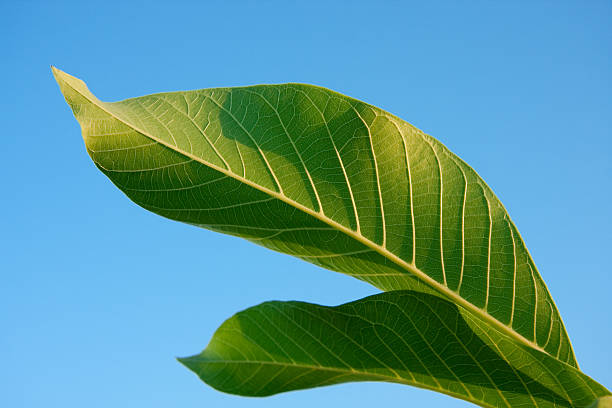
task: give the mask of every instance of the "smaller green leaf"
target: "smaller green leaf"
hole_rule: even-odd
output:
[[[267,302],[239,313],[226,321],[217,331],[208,346],[201,354],[179,360],[212,387],[228,393],[251,396],[263,396],[289,391],[353,381],[385,381],[406,384],[437,391],[485,406],[587,407],[599,397],[611,394],[605,388],[574,368],[541,352],[523,345],[487,325],[450,302],[435,296],[411,291],[396,291],[379,294],[336,307],[329,307],[299,302]]]

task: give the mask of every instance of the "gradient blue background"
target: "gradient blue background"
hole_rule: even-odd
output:
[[[499,2],[487,1],[388,3],[360,2],[238,2],[232,6],[222,2],[2,2],[0,8],[2,144],[0,210],[0,407],[228,407],[425,406],[462,407],[470,404],[434,393],[400,385],[364,383],[328,387],[259,399],[228,396],[206,386],[173,358],[200,352],[220,323],[239,310],[270,299],[293,299],[336,305],[377,292],[373,287],[237,239],[165,220],[134,205],[96,169],[85,152],[77,124],[51,76],[50,64],[84,79],[101,100],[116,100],[155,92],[264,83],[303,82],[321,85],[382,107],[435,136],[475,168],[499,196],[519,228],[564,317],[581,369],[603,384],[612,387],[610,247],[612,243],[611,191],[612,105],[612,5],[610,1]]]

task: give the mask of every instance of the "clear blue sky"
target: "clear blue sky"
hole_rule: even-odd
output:
[[[437,394],[399,385],[360,383],[290,393],[264,399],[230,396],[211,389],[173,359],[201,351],[221,322],[241,309],[272,299],[293,299],[334,305],[375,293],[371,286],[240,240],[166,220],[138,207],[126,198],[94,166],[84,150],[80,130],[51,75],[50,64],[84,79],[102,100],[115,100],[162,91],[267,83],[304,82],[324,86],[385,108],[434,136],[474,167],[499,196],[520,230],[564,318],[582,370],[612,388],[612,308],[610,258],[612,242],[611,188],[612,106],[612,5],[611,1],[567,1],[357,2],[236,2],[67,2],[3,1],[0,7],[2,153],[0,292],[0,407],[305,407],[389,405],[459,407],[469,404]]]

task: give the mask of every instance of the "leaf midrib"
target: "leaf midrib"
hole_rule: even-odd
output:
[[[557,358],[535,343],[529,340],[492,316],[482,309],[469,302],[454,291],[441,284],[419,269],[414,262],[408,263],[391,252],[341,224],[327,217],[321,212],[316,212],[284,195],[257,184],[229,170],[218,166],[166,142],[152,135],[126,120],[121,118],[103,106],[105,103],[97,99],[93,100],[66,81],[64,73],[60,70],[63,82],[94,105],[122,123],[148,138],[180,154],[237,180],[255,189],[265,193],[290,205],[328,225],[338,230],[386,258],[414,275],[437,292],[449,298],[458,305],[482,318],[512,338],[527,346],[542,352],[562,362]]]

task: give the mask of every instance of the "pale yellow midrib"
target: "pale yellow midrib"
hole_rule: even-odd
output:
[[[90,102],[114,118],[146,137],[176,152],[237,180],[255,189],[265,193],[312,216],[328,225],[337,229],[395,263],[395,264],[412,273],[433,289],[450,299],[467,310],[481,317],[510,337],[528,346],[557,359],[537,344],[527,339],[490,315],[441,284],[419,269],[413,264],[408,263],[392,253],[335,221],[323,216],[307,207],[263,186],[258,185],[245,178],[211,163],[205,161],[201,158],[196,156],[153,136],[118,116],[104,107],[102,102],[98,100],[92,100],[71,85],[62,78],[63,82]]]

